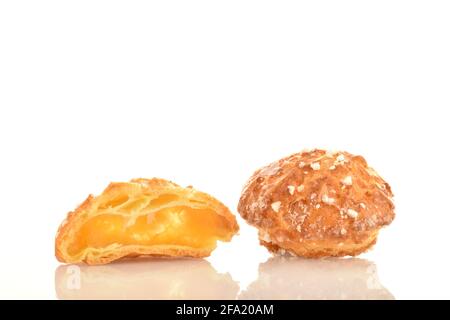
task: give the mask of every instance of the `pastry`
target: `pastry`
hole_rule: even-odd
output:
[[[366,162],[362,156],[355,156],[346,152],[328,152],[321,150],[313,150],[294,154],[273,163],[255,172],[244,187],[237,210],[247,222],[258,228],[259,242],[270,250],[268,251],[313,258],[332,256],[355,256],[367,250],[375,244],[380,229],[392,222],[395,216],[391,188]]]
[[[56,257],[60,262],[71,263],[85,262],[89,264],[104,264],[125,257],[152,256],[185,257],[206,257],[215,249],[217,240],[230,241],[239,229],[235,216],[219,201],[207,194],[196,190],[191,187],[183,188],[172,182],[156,179],[136,179],[126,183],[111,183],[97,198],[91,195],[74,211],[70,213],[59,228],[56,238]]]

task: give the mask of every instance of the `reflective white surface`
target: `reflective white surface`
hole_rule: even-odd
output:
[[[220,274],[205,260],[179,259],[175,260],[147,259],[132,261],[124,261],[103,266],[69,265],[59,266],[55,272],[55,288],[58,299],[230,299],[371,299],[393,299],[393,296],[379,281],[375,264],[363,259],[335,259],[313,260],[279,256],[270,258],[267,262],[260,264],[258,278],[244,290],[239,293],[239,284],[233,280],[229,274]]]
[[[55,286],[57,297],[61,299],[234,299],[239,291],[239,287],[229,274],[219,274],[207,260],[201,260],[180,259],[174,260],[152,259],[144,259],[135,261],[123,261],[103,266],[69,265],[59,266],[55,272]]]
[[[394,299],[394,297],[380,282],[375,264],[367,260],[351,258],[347,259],[334,259],[312,260],[290,257],[279,257],[271,257],[267,262],[260,264],[258,278],[245,290],[239,295],[238,299],[278,299],[327,300],[350,299],[354,300],[383,299]]]

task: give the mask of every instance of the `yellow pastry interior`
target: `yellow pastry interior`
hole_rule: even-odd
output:
[[[147,214],[143,214],[136,218],[135,222],[130,224],[130,219],[125,215],[104,213],[91,218],[81,227],[68,250],[70,255],[76,255],[88,248],[99,248],[106,247],[112,244],[129,245],[172,245],[187,246],[197,248],[214,248],[217,240],[226,237],[228,232],[227,221],[211,209],[195,209],[185,206],[174,206]]]
[[[127,183],[111,184],[99,197],[90,197],[61,225],[56,242],[56,254],[59,261],[72,263],[84,261],[91,264],[105,263],[128,256],[153,255],[205,257],[216,247],[217,240],[229,241],[238,230],[236,219],[222,203],[208,195],[190,188],[182,188],[177,185],[158,179]]]

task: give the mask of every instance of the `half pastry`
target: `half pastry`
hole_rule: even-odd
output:
[[[215,248],[217,240],[229,242],[239,229],[236,219],[226,206],[208,194],[196,190],[191,187],[183,188],[169,181],[153,178],[155,179],[134,179],[127,183],[111,183],[97,198],[91,195],[74,211],[70,213],[60,226],[56,238],[56,257],[60,262],[71,263],[104,264],[125,257],[152,256],[185,257],[208,257]]]

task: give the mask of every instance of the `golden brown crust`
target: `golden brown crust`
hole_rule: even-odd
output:
[[[244,187],[238,207],[238,211],[245,220],[258,228],[261,243],[273,251],[283,249],[300,256],[313,257],[357,255],[371,247],[376,241],[376,237],[380,228],[391,223],[395,216],[390,186],[371,168],[367,164],[363,157],[344,152],[327,152],[323,150],[313,150],[294,154],[273,163],[255,172]]]
[[[215,247],[202,248],[170,244],[164,245],[123,245],[115,243],[103,248],[85,248],[80,254],[74,255],[69,253],[69,247],[77,235],[77,232],[87,220],[109,210],[113,211],[115,206],[119,206],[136,196],[144,196],[148,197],[147,203],[159,200],[157,197],[171,195],[177,198],[172,201],[157,203],[150,211],[142,210],[122,210],[113,213],[123,215],[132,223],[141,215],[160,210],[161,208],[179,205],[200,209],[206,208],[212,210],[226,221],[227,234],[216,238],[222,241],[229,241],[238,232],[239,228],[235,217],[226,206],[216,199],[205,193],[196,190],[191,187],[183,188],[172,182],[162,179],[155,178],[151,179],[134,179],[126,183],[122,182],[112,183],[97,197],[91,195],[75,210],[69,213],[58,229],[55,242],[55,254],[58,261],[68,263],[86,262],[88,264],[104,264],[121,258],[141,256],[190,257],[200,258],[209,256]]]

